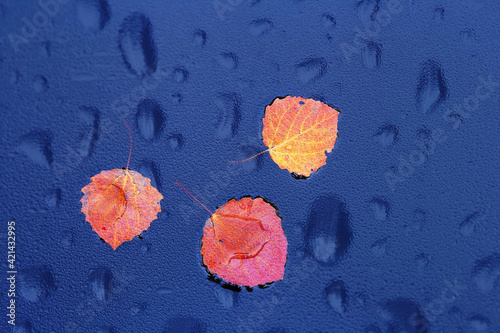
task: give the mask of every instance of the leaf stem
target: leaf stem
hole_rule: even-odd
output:
[[[203,204],[192,194],[187,190],[184,186],[177,182],[175,182],[175,185],[177,185],[183,189],[185,191],[206,210],[212,215],[214,215],[214,213],[213,213]]]

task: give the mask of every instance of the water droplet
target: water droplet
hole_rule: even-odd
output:
[[[378,43],[372,42],[367,42],[365,46],[363,48],[361,53],[363,64],[365,68],[372,69],[380,66],[381,62],[382,49],[382,45]]]
[[[466,217],[464,221],[460,224],[460,231],[463,236],[469,236],[475,232],[479,226],[485,222],[485,214],[482,212],[476,211]]]
[[[318,197],[313,203],[309,215],[307,223],[306,240],[306,246],[308,253],[321,262],[331,264],[343,257],[351,243],[352,239],[352,233],[350,223],[349,213],[345,205],[342,201],[331,195]]]
[[[356,4],[358,18],[362,23],[365,26],[375,19],[375,17],[380,8],[380,0],[361,0]]]
[[[153,39],[152,30],[152,25],[148,17],[143,14],[135,12],[124,19],[119,31],[119,47],[126,67],[134,74],[141,76],[155,72],[157,68],[157,50]]]
[[[11,84],[16,85],[19,83],[21,76],[21,74],[19,70],[15,70],[11,73],[10,82]]]
[[[72,247],[73,245],[74,239],[74,235],[72,231],[70,230],[66,230],[61,237],[61,244],[63,248],[68,249]]]
[[[469,325],[474,331],[479,332],[483,332],[488,331],[491,324],[490,320],[484,316],[478,314],[471,316],[469,319]]]
[[[115,279],[113,274],[111,270],[106,268],[99,268],[91,270],[89,277],[90,288],[96,298],[100,301],[109,301],[115,284]]]
[[[183,67],[175,67],[172,73],[173,80],[178,83],[181,83],[186,82],[189,76],[189,72]]]
[[[158,102],[152,99],[144,99],[140,101],[137,107],[136,122],[140,132],[144,139],[151,141],[152,140],[159,137],[163,128],[165,120],[164,114],[162,109]]]
[[[426,333],[429,327],[429,323],[424,314],[420,306],[412,301],[401,298],[386,301],[381,307],[379,313],[386,325],[386,332],[413,332]]]
[[[167,139],[170,146],[172,150],[179,150],[183,147],[184,143],[184,140],[182,135],[180,134],[171,134]]]
[[[418,231],[421,231],[426,221],[426,212],[419,208],[414,211],[414,216],[412,220],[406,225],[405,224],[405,229],[407,233]]]
[[[345,314],[347,307],[347,291],[343,281],[339,280],[334,280],[325,289],[327,301],[331,308],[336,312],[341,315]]]
[[[216,125],[216,133],[219,138],[227,138],[236,135],[241,119],[241,101],[239,96],[233,93],[222,93],[217,96],[215,100],[215,106],[218,111],[218,115]]]
[[[323,14],[322,17],[322,22],[323,26],[327,28],[331,28],[335,27],[336,23],[336,19],[331,15],[327,14]]]
[[[232,308],[235,303],[236,303],[237,297],[237,292],[224,288],[218,285],[216,285],[214,289],[215,290],[215,294],[217,298],[221,305],[225,308]]]
[[[440,6],[436,6],[434,9],[433,15],[434,17],[434,21],[438,23],[444,20],[445,9],[444,8]]]
[[[443,72],[439,63],[433,59],[431,59],[422,64],[417,87],[416,99],[417,109],[424,113],[427,113],[435,110],[440,104],[444,102],[448,94],[448,90],[446,81]]]
[[[19,289],[19,294],[28,301],[35,302],[48,297],[56,291],[55,281],[51,269],[47,266],[38,266],[36,267],[29,267],[20,271],[19,278],[19,282],[17,285]]]
[[[52,139],[52,135],[50,132],[38,131],[33,131],[28,134],[21,137],[17,150],[23,153],[35,163],[43,167],[50,168],[52,164],[53,160],[53,156],[51,144]]]
[[[259,155],[254,158],[241,164],[242,168],[248,171],[250,171],[258,169],[262,166],[263,160],[263,155]],[[255,146],[249,145],[245,145],[240,147],[240,152],[242,152],[242,155],[241,160],[246,159],[257,154],[261,151],[261,148]]]
[[[206,32],[202,30],[199,29],[195,31],[193,35],[193,43],[197,45],[202,47],[205,46],[207,37]]]
[[[327,61],[323,58],[310,58],[296,65],[296,72],[299,80],[304,83],[315,81],[322,77],[326,73],[327,69]]]
[[[237,56],[233,53],[222,53],[217,57],[217,61],[220,66],[226,69],[233,69],[237,68],[238,64],[238,60]]]
[[[151,251],[151,249],[152,245],[149,243],[143,242],[143,244],[141,246],[141,253],[145,254],[146,253],[150,251]]]
[[[499,287],[500,285],[500,254],[495,253],[478,261],[475,265],[472,271],[473,280],[476,287],[482,292],[490,292]]]
[[[21,320],[16,318],[17,320],[14,327],[13,328],[12,332],[15,333],[34,333],[33,325],[29,319]],[[18,322],[21,321],[20,323]]]
[[[370,203],[374,216],[376,220],[383,221],[387,220],[389,212],[389,203],[383,198],[379,197],[377,198],[373,198]]]
[[[85,28],[92,31],[96,32],[102,30],[110,19],[110,8],[108,2],[105,0],[78,0],[77,5],[77,14],[80,21]]]
[[[161,186],[162,188],[161,181],[160,172],[158,167],[154,162],[150,161],[151,162],[145,162],[139,167],[138,172],[140,173],[151,180],[151,186],[155,187],[160,193],[161,191]]]
[[[35,92],[40,93],[47,91],[49,88],[49,86],[48,81],[46,77],[41,75],[37,75],[33,78],[32,85],[33,83],[33,88]]]
[[[145,311],[147,307],[147,303],[143,302],[144,303],[136,303],[131,307],[130,312],[134,316],[144,312]]]
[[[254,36],[258,36],[263,35],[268,33],[272,30],[274,26],[272,22],[270,20],[266,19],[258,19],[251,22],[249,32]]]
[[[473,45],[476,41],[476,35],[474,29],[470,28],[471,29],[466,29],[460,32],[460,38],[464,46],[469,47]]]
[[[426,254],[422,253],[418,255],[415,258],[417,266],[417,270],[419,274],[423,274],[425,271],[428,265],[430,260],[430,256]]]
[[[40,56],[43,57],[50,57],[51,55],[51,42],[49,41],[42,41],[40,47]]]
[[[80,156],[84,157],[91,156],[99,136],[100,113],[98,109],[94,107],[81,106],[79,110],[79,114],[80,118],[84,121],[85,125],[79,140],[80,141],[78,149]]]
[[[382,145],[386,147],[387,147],[393,144],[397,141],[399,131],[397,127],[391,124],[386,124],[382,126],[381,126],[374,135],[376,141],[377,141]]]
[[[61,190],[59,189],[51,189],[46,193],[45,200],[46,205],[53,208],[58,206],[61,200]]]
[[[183,98],[181,94],[179,93],[175,93],[171,95],[172,101],[173,103],[177,103],[177,104],[181,103]]]
[[[373,255],[377,257],[381,257],[385,255],[386,251],[387,241],[387,237],[382,239],[381,239],[374,242],[371,246],[371,251]]]

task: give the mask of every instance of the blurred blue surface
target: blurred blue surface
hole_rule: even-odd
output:
[[[500,177],[499,110],[500,74],[499,1],[442,0],[280,1],[262,0],[162,1],[74,0],[4,1],[0,2],[1,207],[0,212],[2,275],[7,276],[7,221],[16,221],[16,327],[7,324],[7,279],[1,278],[1,332],[500,332]],[[201,264],[200,241],[208,213],[173,183],[181,182],[213,211],[233,197],[261,195],[278,206],[289,247],[284,279],[264,289],[236,292],[209,280]],[[289,95],[314,98],[339,107],[339,138],[325,166],[306,180],[297,180],[276,165],[266,153],[244,164],[227,163],[265,150],[261,138],[263,110],[275,97]],[[162,211],[141,238],[124,243],[115,251],[99,239],[80,211],[81,188],[99,171],[125,167],[130,143],[123,120],[131,124],[134,143],[130,168],[152,179],[153,184],[163,194]]]

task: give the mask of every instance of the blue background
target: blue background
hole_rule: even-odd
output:
[[[46,8],[50,17],[36,1],[0,1],[1,208],[3,267],[7,272],[7,221],[16,221],[17,315],[14,330],[7,323],[7,282],[1,277],[1,331],[26,332],[383,332],[500,332],[499,131],[499,2],[455,0],[274,1],[266,0],[175,1],[61,0],[59,5]],[[187,187],[212,211],[234,197],[261,195],[277,205],[289,246],[284,279],[265,289],[234,291],[209,280],[201,264],[200,243],[203,225],[210,215],[174,184],[175,180]],[[298,180],[279,168],[266,153],[244,164],[230,164],[264,150],[261,135],[265,106],[278,96],[290,95],[314,98],[339,107],[339,138],[325,165],[307,180]],[[134,140],[130,167],[148,177],[163,195],[162,211],[146,232],[114,250],[98,238],[81,212],[81,189],[99,171],[125,167],[129,148],[128,133],[122,121],[130,123]]]

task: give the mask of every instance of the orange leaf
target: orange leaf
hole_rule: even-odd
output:
[[[112,169],[91,177],[91,183],[81,189],[85,196],[81,199],[82,205],[82,211],[86,216],[86,221],[90,223],[93,229],[101,238],[115,249],[125,241],[128,241],[147,230],[152,220],[157,219],[157,213],[161,212],[160,201],[164,198],[150,183],[150,179],[143,176],[138,172],[126,169]]]
[[[129,125],[125,122],[128,130],[130,142],[130,149],[126,168],[104,171],[90,178],[92,182],[81,189],[84,194],[81,200],[82,204],[82,211],[86,216],[86,221],[90,223],[94,231],[106,242],[111,245],[114,250],[125,241],[129,241],[149,228],[150,223],[157,218],[157,213],[161,212],[160,202],[163,198],[156,188],[151,186],[151,180],[134,171],[128,169],[132,151],[132,137]]]
[[[326,154],[332,151],[337,138],[337,126],[339,111],[322,102],[298,97],[288,96],[284,98],[276,98],[271,104],[267,106],[263,120],[263,139],[272,159],[276,162],[281,169],[286,169],[290,172],[303,177],[308,177],[326,163]]]
[[[212,274],[216,274],[224,280],[237,285],[252,287],[283,279],[288,244],[281,225],[281,219],[272,205],[259,198],[254,199],[247,197],[238,200],[233,199],[217,210],[206,222],[203,235],[201,252],[204,264]]]

